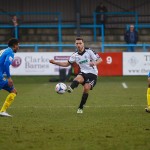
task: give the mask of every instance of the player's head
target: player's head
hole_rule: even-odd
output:
[[[17,39],[13,38],[12,38],[10,39],[9,39],[8,43],[8,47],[11,47],[15,53],[16,53],[19,48],[19,41]]]
[[[77,37],[75,41],[75,44],[79,52],[83,52],[84,48],[84,42],[83,38],[79,37]]]

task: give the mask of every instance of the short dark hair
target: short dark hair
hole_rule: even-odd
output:
[[[16,38],[12,38],[10,39],[9,39],[8,43],[8,47],[13,47],[13,46],[18,44],[19,42]]]
[[[82,40],[84,42],[83,38],[79,37],[76,37],[75,41],[76,40]]]

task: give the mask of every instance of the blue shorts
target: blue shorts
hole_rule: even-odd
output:
[[[0,90],[3,89],[9,92],[10,92],[14,89],[14,85],[13,87],[9,87],[8,84],[8,80],[1,77],[0,78]]]
[[[150,76],[150,71],[148,74],[148,79]]]

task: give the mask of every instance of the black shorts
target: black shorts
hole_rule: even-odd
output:
[[[87,73],[80,72],[79,75],[80,75],[84,78],[84,82],[81,84],[84,85],[85,83],[89,83],[91,86],[91,91],[92,89],[96,84],[97,80],[97,76],[95,74],[89,73],[85,74]]]

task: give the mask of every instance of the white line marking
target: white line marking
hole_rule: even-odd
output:
[[[128,88],[127,84],[124,82],[122,82],[123,89],[124,88]]]
[[[78,106],[70,106],[72,105],[64,106],[66,105],[62,106],[58,106],[52,105],[54,106],[50,105],[51,106],[15,106],[9,107],[13,109],[18,108],[34,108],[38,109],[43,108],[75,108]],[[146,107],[146,105],[134,105],[130,104],[132,105],[104,105],[90,106],[86,106],[84,107],[91,108],[107,108],[110,107],[108,108],[113,107],[115,108],[120,107]]]

